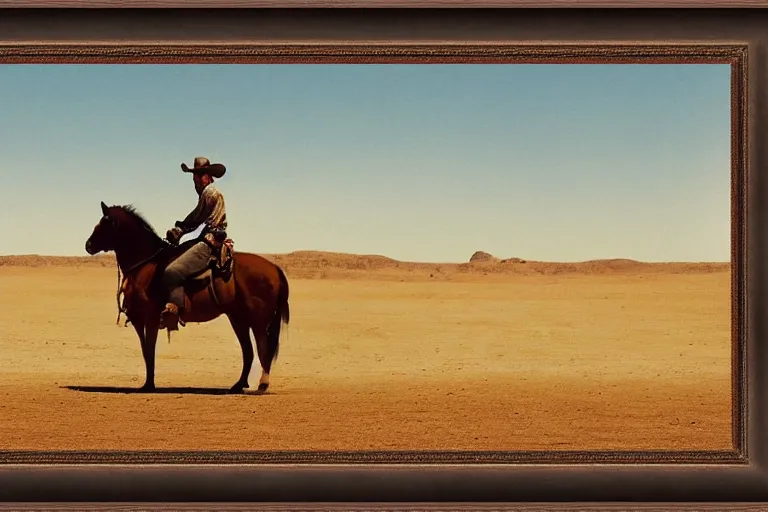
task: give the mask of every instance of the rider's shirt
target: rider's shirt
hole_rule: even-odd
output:
[[[227,223],[225,204],[223,194],[215,187],[213,183],[209,183],[203,190],[199,197],[199,201],[196,207],[182,222],[180,226],[184,233],[188,233],[193,231],[198,228],[201,224],[205,224],[204,232],[217,231],[226,231]]]

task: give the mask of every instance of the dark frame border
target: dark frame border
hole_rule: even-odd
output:
[[[682,43],[617,43],[529,44],[509,41],[473,44],[396,44],[392,43],[366,44],[264,44],[180,42],[132,44],[109,42],[100,45],[34,42],[0,44],[0,62],[119,62],[123,63],[196,62],[495,62],[612,62],[688,62],[729,63],[732,70],[732,276],[733,415],[734,451],[698,452],[307,452],[188,453],[168,452],[0,452],[0,489],[0,500],[28,499],[39,485],[66,501],[90,483],[92,496],[99,500],[121,499],[120,482],[132,483],[124,490],[132,499],[188,501],[191,496],[201,500],[250,501],[254,499],[288,499],[297,492],[313,501],[368,499],[381,500],[393,495],[420,502],[439,491],[440,500],[467,501],[508,500],[511,493],[516,501],[551,495],[542,482],[556,482],[559,488],[579,500],[612,500],[637,499],[637,492],[654,490],[659,499],[691,499],[690,491],[696,487],[706,501],[725,494],[732,500],[768,498],[768,480],[761,470],[762,464],[748,453],[750,416],[747,346],[753,333],[747,330],[747,230],[747,195],[750,173],[747,126],[755,122],[748,111],[750,46],[749,42]],[[581,493],[563,478],[571,478],[588,487]],[[660,474],[640,465],[662,466]],[[339,477],[355,486],[340,485]],[[227,464],[260,464],[247,467]],[[604,464],[635,465],[613,467]],[[498,463],[518,463],[502,467]],[[580,464],[565,468],[560,464]]]
[[[747,46],[738,44],[696,45],[512,45],[490,44],[444,45],[159,45],[0,45],[0,63],[117,63],[121,64],[176,63],[380,63],[482,63],[503,64],[526,63],[692,63],[729,64],[731,68],[731,168],[732,362],[732,434],[734,449],[730,451],[481,451],[462,452],[386,451],[351,452],[340,451],[232,452],[85,452],[81,451],[65,452],[0,451],[0,462],[35,463],[115,463],[124,464],[157,463],[193,464],[204,463],[318,463],[322,464],[373,463],[453,463],[476,464],[523,462],[548,464],[561,463],[745,463],[747,450],[744,422],[747,412],[744,392],[746,385],[744,312],[746,275],[744,261],[746,245],[745,231],[746,137]]]
[[[352,0],[153,0],[0,0],[0,8],[186,8],[364,8],[562,8],[732,8],[757,8],[768,7],[766,0],[537,0]]]

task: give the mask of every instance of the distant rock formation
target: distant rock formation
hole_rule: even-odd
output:
[[[281,266],[290,279],[325,279],[329,278],[348,279],[361,279],[376,278],[406,281],[422,278],[440,280],[450,280],[471,275],[505,275],[526,276],[583,275],[698,274],[730,271],[730,262],[683,262],[649,263],[626,259],[609,259],[572,262],[546,262],[516,258],[498,258],[486,252],[476,251],[466,263],[434,263],[399,261],[385,256],[314,251],[294,251],[286,254],[261,254],[266,258]],[[24,255],[0,255],[0,273],[8,267],[40,268],[44,272],[52,267],[89,268],[104,268],[114,277],[116,261],[113,253],[104,255],[90,256],[50,256],[30,254]]]
[[[477,251],[470,257],[469,261],[470,263],[475,262],[497,262],[501,260],[488,253],[481,251]]]

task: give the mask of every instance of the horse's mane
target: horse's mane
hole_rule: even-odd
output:
[[[127,215],[135,220],[140,226],[142,228],[153,235],[157,240],[167,246],[167,242],[161,237],[157,233],[150,223],[146,219],[133,205],[123,205],[121,206],[114,206]]]

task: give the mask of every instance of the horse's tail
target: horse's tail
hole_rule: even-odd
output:
[[[289,296],[289,287],[287,279],[282,269],[278,265],[277,267],[280,283],[278,291],[277,304],[275,312],[268,329],[267,337],[268,359],[273,362],[277,359],[279,348],[279,342],[282,323],[288,325],[290,319]]]

